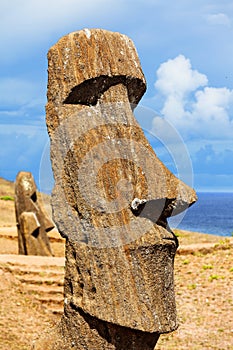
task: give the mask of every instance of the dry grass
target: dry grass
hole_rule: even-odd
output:
[[[180,326],[177,331],[169,335],[162,335],[155,349],[162,350],[178,349],[183,350],[204,350],[211,349],[228,350],[233,349],[233,319],[232,315],[233,311],[233,248],[227,242],[222,244],[223,251],[217,247],[207,254],[202,254],[197,251],[193,254],[183,255],[177,255],[175,265],[176,297],[178,314],[180,322]]]
[[[216,236],[175,230],[180,242],[181,248],[175,259],[175,275],[177,308],[180,325],[178,330],[170,334],[161,336],[156,347],[157,350],[207,350],[211,349],[226,350],[233,350],[233,252],[232,239],[226,239]],[[45,306],[34,300],[33,295],[29,294],[15,278],[14,274],[9,272],[4,265],[0,265],[0,350],[12,349],[17,350],[31,349],[32,340],[51,325],[58,321],[58,316],[49,313]],[[0,253],[17,253],[17,238],[15,232],[15,225],[14,202],[0,200],[0,235],[1,240]],[[50,239],[56,256],[64,256],[64,243],[55,236]],[[8,183],[0,179],[0,195],[14,195],[13,183]]]

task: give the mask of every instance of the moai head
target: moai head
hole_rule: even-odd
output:
[[[37,196],[36,186],[32,174],[29,172],[19,172],[16,179],[15,188],[15,201],[16,219],[18,230],[18,236],[19,254],[30,255],[37,255],[48,256],[52,255],[47,232],[54,228],[54,224],[44,211],[42,204],[38,199]]]
[[[163,333],[173,331],[177,326],[173,278],[173,268],[174,258],[177,247],[177,240],[167,225],[167,217],[181,212],[195,202],[196,198],[195,192],[175,177],[162,163],[157,157],[133,115],[133,110],[146,90],[146,84],[135,48],[132,42],[127,36],[98,29],[85,30],[72,33],[62,38],[48,52],[48,100],[46,121],[51,140],[51,157],[55,183],[52,201],[54,220],[62,236],[66,238],[65,306],[67,315],[69,310],[83,310],[84,313],[106,322],[131,329],[153,333]]]

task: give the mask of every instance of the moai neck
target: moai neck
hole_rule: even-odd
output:
[[[173,275],[174,258],[177,247],[177,239],[167,227],[167,217],[179,213],[195,202],[195,192],[175,177],[156,156],[132,112],[145,91],[145,81],[133,42],[122,34],[95,29],[76,32],[62,38],[49,51],[49,74],[47,116],[47,125],[51,140],[51,157],[55,183],[52,202],[55,222],[62,236],[66,237],[65,308],[55,342],[49,349],[116,349],[153,350],[160,333],[171,332],[177,328]]]

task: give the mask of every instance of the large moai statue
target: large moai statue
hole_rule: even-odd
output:
[[[177,321],[173,277],[174,258],[178,244],[177,239],[167,225],[167,217],[180,213],[196,201],[195,192],[175,177],[162,163],[155,154],[133,114],[133,110],[140,100],[146,89],[145,80],[133,42],[125,35],[98,29],[86,29],[63,36],[48,52],[48,81],[47,126],[51,141],[51,159],[55,182],[52,198],[54,220],[61,235],[66,238],[66,258],[64,298],[64,312],[60,324],[51,334],[36,345],[36,349],[84,349],[153,350],[160,334],[170,332],[177,328]]]
[[[27,255],[31,255],[52,256],[52,253],[47,232],[54,228],[54,224],[50,218],[47,215],[39,198],[38,200],[36,186],[32,174],[29,172],[19,172],[16,178],[15,187],[15,204],[16,218],[18,233],[18,242],[19,254]]]

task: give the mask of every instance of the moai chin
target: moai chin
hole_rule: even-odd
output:
[[[27,255],[31,255],[52,256],[52,252],[47,234],[50,230],[54,228],[54,224],[47,215],[43,207],[42,203],[38,200],[36,186],[32,174],[29,172],[19,172],[16,178],[15,187],[15,204],[16,218],[18,233],[18,242],[19,254]]]
[[[51,157],[55,183],[52,198],[54,220],[61,235],[66,238],[66,258],[64,315],[58,328],[41,346],[38,342],[37,349],[92,349],[154,349],[160,333],[171,332],[177,328],[177,324],[173,277],[173,263],[178,243],[176,238],[167,225],[167,217],[181,212],[196,201],[195,192],[175,177],[158,159],[133,115],[133,110],[146,90],[145,80],[133,42],[125,35],[98,29],[86,29],[63,36],[48,52],[48,98],[46,120],[51,142]]]

